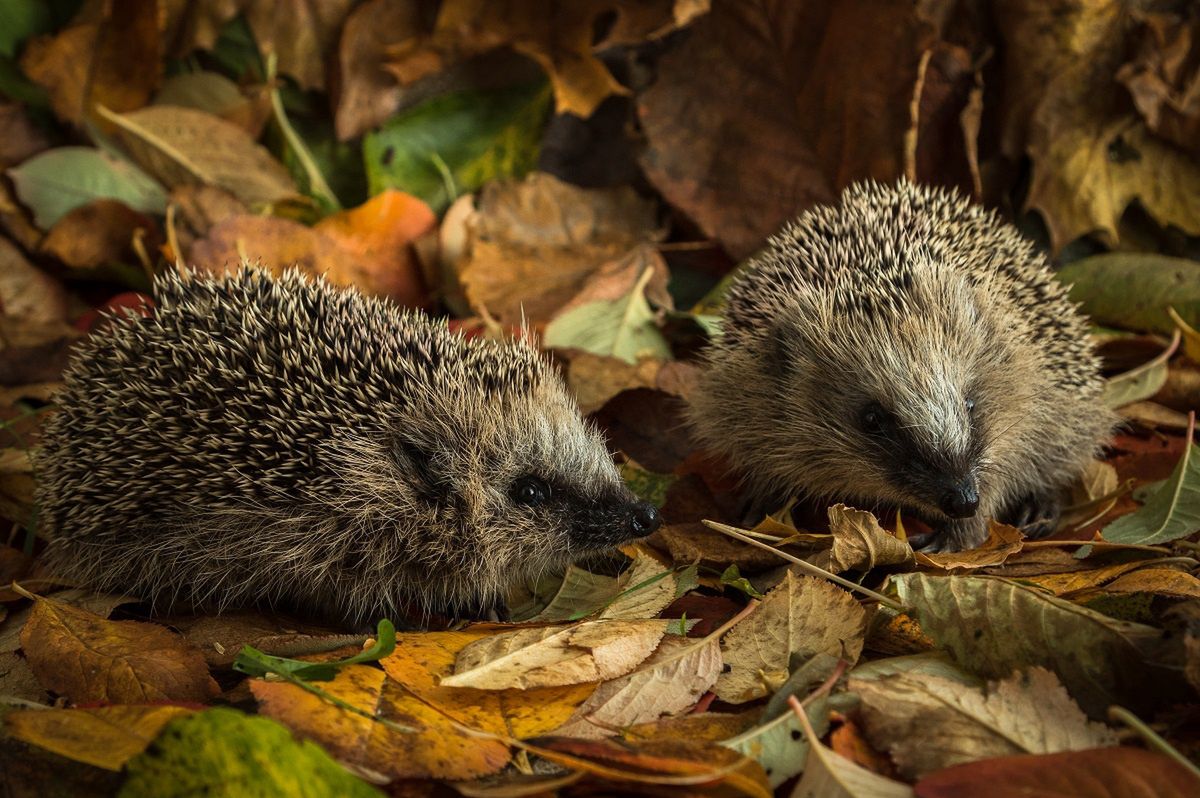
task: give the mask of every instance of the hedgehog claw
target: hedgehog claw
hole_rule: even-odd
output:
[[[1057,494],[1044,494],[1030,493],[1010,507],[1007,513],[1002,516],[1006,522],[1021,529],[1027,539],[1035,540],[1049,536],[1056,530],[1061,513],[1061,501]]]
[[[926,554],[963,551],[977,547],[986,540],[988,527],[985,516],[977,515],[969,518],[953,520],[943,525],[934,532],[915,536],[910,540],[915,550]]]

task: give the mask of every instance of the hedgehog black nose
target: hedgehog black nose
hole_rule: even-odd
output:
[[[661,525],[661,518],[656,507],[648,502],[640,502],[634,505],[628,519],[628,527],[631,533],[639,537],[651,534]]]
[[[979,503],[979,497],[974,481],[970,479],[965,479],[955,485],[943,495],[939,503],[940,510],[951,518],[967,518],[972,516],[976,513]]]

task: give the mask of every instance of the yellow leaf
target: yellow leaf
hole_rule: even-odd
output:
[[[190,714],[193,710],[176,706],[123,705],[86,709],[22,710],[10,712],[5,718],[7,732],[17,738],[73,760],[118,772],[128,759],[142,752],[168,722],[180,716]]]
[[[990,525],[988,538],[979,547],[967,551],[932,554],[916,553],[915,560],[920,565],[943,570],[958,569],[972,569],[1003,564],[1012,554],[1021,551],[1023,536],[1020,530],[1008,525],[992,521]]]
[[[365,715],[344,709],[294,684],[253,679],[249,687],[260,704],[260,713],[280,721],[304,737],[312,738],[338,760],[394,778],[469,778],[496,772],[505,766],[510,757],[506,744],[488,737],[475,737],[464,732],[442,713],[430,707],[375,667],[358,665],[343,668],[332,681],[319,683],[318,689],[362,711]],[[388,727],[379,718],[418,730],[410,733]]]
[[[202,653],[176,633],[156,624],[131,621],[110,621],[92,613],[53,599],[41,597],[36,599],[30,616],[21,633],[21,644],[30,666],[43,686],[75,702],[108,701],[114,703],[136,703],[150,701],[206,701],[219,694],[219,687],[210,675]]]

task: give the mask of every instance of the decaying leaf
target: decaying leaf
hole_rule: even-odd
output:
[[[157,706],[132,704],[83,709],[28,710],[10,712],[5,718],[6,731],[15,737],[71,759],[118,772],[130,758],[142,752],[167,723],[179,717],[191,714],[193,710],[175,706]]]
[[[864,610],[848,592],[825,581],[789,572],[783,581],[768,593],[761,606],[752,616],[729,632],[722,644],[723,657],[728,668],[719,678],[715,690],[720,699],[734,703],[741,703],[773,693],[790,676],[789,663],[795,659],[803,662],[818,653],[826,653],[855,662],[862,650],[866,619]]]
[[[154,252],[160,244],[157,228],[149,217],[130,208],[119,201],[110,199],[98,199],[73,209],[56,222],[42,242],[41,248],[44,253],[52,255],[70,267],[87,269],[123,260],[136,261],[135,247],[140,247],[143,252]]]
[[[473,643],[458,653],[453,676],[441,680],[442,686],[487,689],[523,688],[575,684],[609,680],[628,673],[644,661],[657,647],[669,623],[665,620],[626,621],[605,620],[585,622],[574,626],[521,629],[503,633]]]
[[[1185,449],[1171,476],[1163,483],[1157,486],[1139,511],[1120,517],[1102,530],[1103,538],[1110,542],[1149,545],[1175,540],[1192,534],[1200,529],[1200,448],[1191,442]]]
[[[871,680],[851,679],[848,688],[862,698],[860,714],[867,737],[876,748],[889,751],[902,775],[913,780],[933,771],[974,760],[1025,753],[1051,753],[1116,745],[1116,736],[1105,726],[1088,720],[1051,671],[1034,667],[1028,671],[988,685],[986,690],[936,676],[904,673]]]
[[[201,702],[215,697],[219,691],[200,652],[175,633],[155,624],[130,621],[110,621],[87,611],[52,598],[38,598],[21,633],[21,646],[32,669],[45,687],[76,702],[104,701],[127,703],[168,700]]]
[[[833,545],[826,558],[819,555],[812,560],[817,566],[839,573],[849,570],[867,571],[874,567],[903,564],[913,561],[913,552],[910,546],[882,528],[873,514],[848,507],[843,504],[836,504],[827,509]]]

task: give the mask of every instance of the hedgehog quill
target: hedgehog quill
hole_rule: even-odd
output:
[[[990,518],[1021,526],[1031,538],[1051,533],[1060,513],[1060,491],[1080,474],[1111,435],[1116,417],[1101,403],[1102,379],[1084,319],[1052,275],[1045,257],[994,213],[944,191],[903,182],[890,187],[869,182],[849,187],[836,205],[812,209],[781,229],[749,263],[728,289],[722,337],[709,349],[704,375],[688,410],[701,442],[728,460],[742,477],[751,509],[773,511],[794,495],[847,500],[866,507],[891,506],[927,521],[934,530],[925,550],[962,550],[984,542]]]
[[[515,580],[648,534],[660,524],[654,505],[638,501],[624,485],[598,430],[582,418],[560,378],[530,344],[467,340],[437,321],[291,271],[277,279],[245,267],[226,277],[168,273],[155,282],[156,308],[150,317],[120,316],[86,341],[69,366],[39,454],[41,518],[52,538],[48,556],[55,572],[96,588],[136,593],[160,606],[272,604],[363,624],[410,608],[467,613],[494,604]]]

